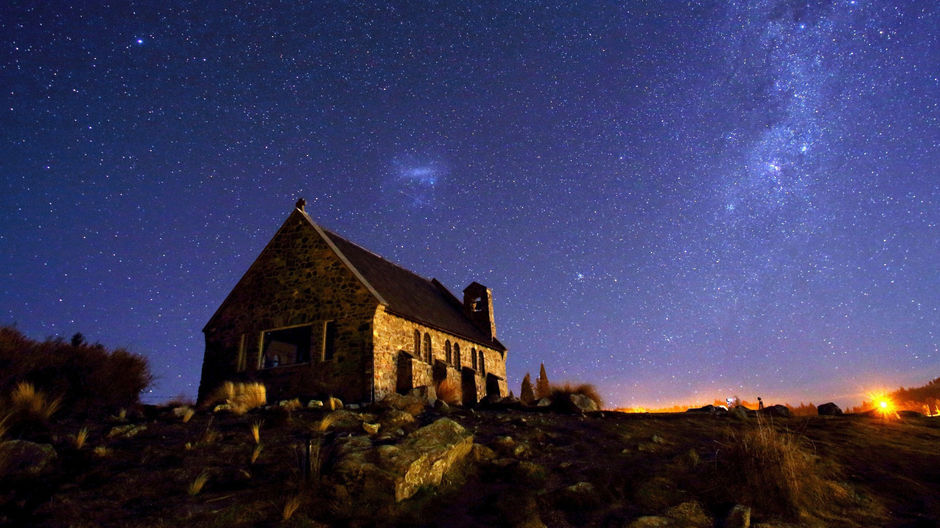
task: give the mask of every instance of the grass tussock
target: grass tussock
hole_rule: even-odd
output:
[[[234,414],[243,414],[253,409],[263,406],[267,403],[266,394],[266,388],[263,383],[254,382],[244,383],[227,381],[221,384],[212,394],[207,401],[207,405],[214,405],[220,403],[226,403]]]
[[[303,497],[299,494],[290,497],[286,502],[283,508],[282,513],[282,520],[287,521],[291,519],[295,512],[299,509],[303,502]]]
[[[188,495],[195,496],[199,494],[202,490],[207,482],[209,478],[209,473],[204,471],[203,471],[188,485],[187,490]]]
[[[587,397],[596,403],[599,408],[603,408],[603,400],[594,385],[590,384],[581,384],[575,385],[570,383],[566,383],[562,385],[552,385],[550,398],[554,401],[563,401],[564,397],[574,394],[579,394]]]
[[[43,391],[37,389],[32,383],[26,382],[21,382],[16,385],[9,397],[11,413],[21,419],[27,419],[38,420],[44,422],[49,420],[58,410],[62,401],[58,398],[53,399],[48,397]]]
[[[254,421],[249,425],[251,437],[256,445],[260,445],[260,430],[263,424],[263,420],[258,419]]]
[[[814,512],[834,498],[835,488],[823,476],[813,457],[806,449],[806,440],[794,434],[779,431],[769,424],[759,422],[742,430],[730,433],[728,441],[720,445],[717,468],[725,489],[735,501],[755,507],[761,511],[795,519],[807,512]]]
[[[87,442],[89,432],[87,427],[82,427],[73,437],[73,443],[76,449],[80,450],[84,447]]]
[[[253,465],[256,463],[263,449],[261,444],[256,444],[253,449],[250,458],[250,464]]]
[[[445,402],[450,405],[455,405],[461,402],[460,388],[454,380],[448,379],[444,379],[435,386],[437,398]]]

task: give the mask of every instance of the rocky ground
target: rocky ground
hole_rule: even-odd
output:
[[[557,526],[675,527],[790,526],[935,526],[940,518],[940,418],[910,416],[887,421],[871,416],[829,416],[792,418],[697,414],[564,413],[516,406],[470,409],[426,406],[417,398],[401,397],[371,407],[346,409],[268,407],[241,415],[155,406],[94,421],[67,420],[21,432],[0,444],[0,526],[75,527],[110,526],[497,526],[520,527]],[[257,443],[251,428],[259,423]]]

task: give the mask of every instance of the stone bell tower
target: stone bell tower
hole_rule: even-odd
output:
[[[493,316],[493,309],[492,294],[490,289],[474,281],[463,290],[464,298],[463,297],[464,310],[467,315],[480,330],[492,340],[496,338],[495,322]]]

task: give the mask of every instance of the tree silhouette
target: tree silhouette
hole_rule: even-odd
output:
[[[551,393],[551,390],[544,365],[544,363],[540,363],[540,373],[536,383],[536,397],[540,399],[550,397]]]
[[[521,386],[520,399],[523,404],[529,405],[535,401],[535,396],[533,390],[529,373],[526,373]]]

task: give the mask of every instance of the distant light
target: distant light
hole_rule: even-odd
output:
[[[142,38],[139,38],[135,40],[138,45],[142,45],[144,42],[144,40]]]

